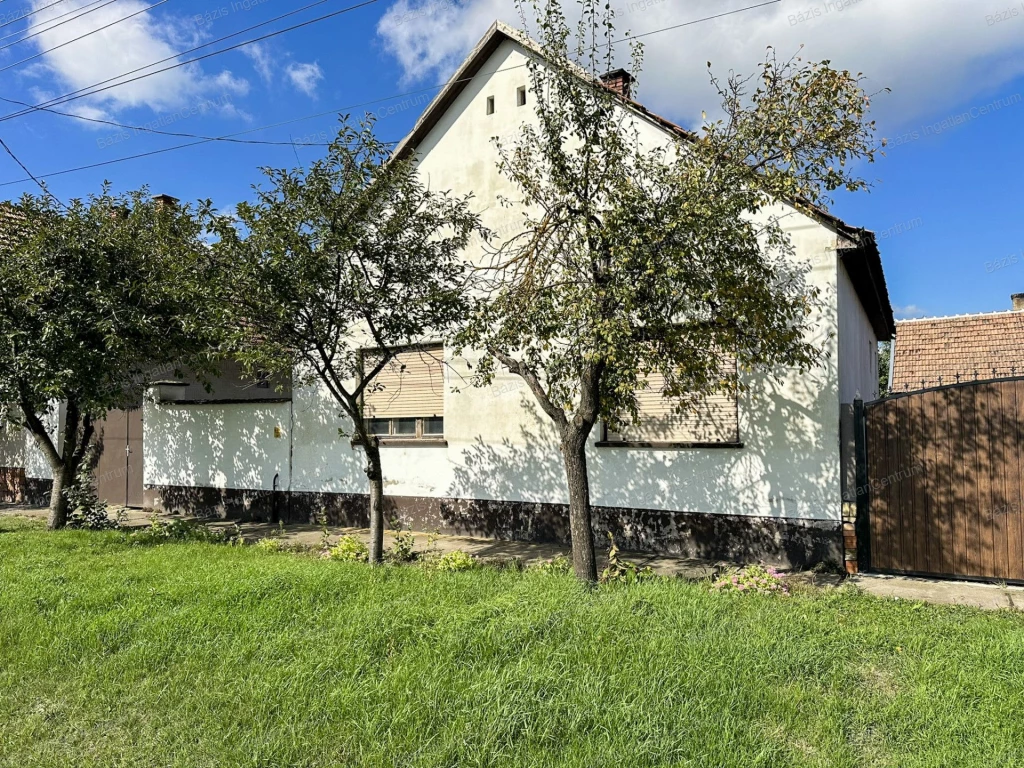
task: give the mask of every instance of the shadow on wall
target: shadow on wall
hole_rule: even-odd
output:
[[[830,365],[815,374],[791,376],[784,386],[766,378],[753,383],[752,390],[764,394],[744,396],[741,409],[743,448],[662,449],[592,446],[588,455],[594,511],[593,528],[599,547],[604,545],[610,532],[624,548],[718,559],[761,559],[797,567],[820,561],[842,562],[838,438],[838,392],[826,383],[836,380]],[[479,440],[464,450],[447,498],[437,506],[437,521],[442,529],[503,538],[568,542],[569,534],[564,471],[552,428],[526,398],[522,404],[530,417],[516,442],[504,437],[499,444]],[[563,503],[489,501],[485,499],[558,499]]]
[[[810,375],[790,375],[784,385],[768,380],[755,380],[740,406],[742,448],[660,450],[619,447],[590,447],[589,456],[595,532],[599,546],[605,546],[610,531],[623,548],[717,559],[760,560],[796,567],[822,560],[842,561],[838,437],[839,412],[834,370],[829,366]],[[288,426],[288,404],[163,407],[147,424],[147,462],[160,463],[160,472],[147,471],[147,482],[162,486],[163,508],[226,517],[315,521],[322,513],[334,524],[363,527],[369,524],[361,453],[336,431],[344,424],[333,407],[315,392],[296,391],[295,411],[293,492],[284,497],[273,493],[273,474],[280,473],[280,487],[287,488],[288,440],[274,438],[274,425]],[[553,426],[537,409],[528,393],[519,392],[518,434],[488,437],[485,425],[472,442],[453,442],[449,448],[451,480],[442,497],[388,495],[385,512],[390,520],[421,530],[516,540],[569,541],[564,470]],[[385,459],[385,477],[402,472]]]
[[[232,517],[268,519],[280,508],[281,498],[272,491],[287,488],[288,456],[288,408],[286,404],[147,405],[145,425],[146,505],[172,512],[186,512],[202,517]]]

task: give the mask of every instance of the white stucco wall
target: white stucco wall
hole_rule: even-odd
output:
[[[850,404],[857,398],[867,401],[878,398],[878,340],[869,318],[856,292],[845,266],[840,261],[838,265],[839,383],[840,403]]]
[[[828,353],[822,364],[808,373],[788,372],[779,383],[758,377],[740,403],[741,448],[662,450],[590,446],[592,501],[599,505],[838,521],[841,517],[839,479],[839,390],[836,234],[820,223],[780,205],[800,262],[808,267],[807,282],[820,289],[826,303],[810,339]],[[207,485],[240,488],[268,488],[274,472],[281,472],[282,486],[295,491],[366,493],[361,452],[337,431],[347,427],[324,388],[296,387],[293,394],[292,475],[287,477],[288,440],[272,438],[273,425],[288,426],[288,406],[145,406],[146,483],[150,485]],[[469,361],[450,359],[444,409],[446,446],[382,447],[386,493],[404,496],[447,497],[565,503],[564,475],[553,428],[519,378],[499,373],[491,387],[475,389],[468,385]],[[497,154],[489,137],[514,134],[522,120],[534,119],[531,96],[526,107],[516,107],[516,88],[529,84],[523,56],[512,43],[504,43],[490,59],[471,82],[419,147],[419,168],[432,189],[472,194],[484,224],[500,235],[516,232],[517,212],[497,205],[498,195],[512,196],[515,190],[495,169]],[[665,141],[662,130],[644,122],[640,129],[647,142]],[[485,115],[484,99],[495,96],[495,114]],[[480,259],[480,242],[466,257]]]
[[[158,405],[148,400],[143,405],[144,481],[145,485],[201,486],[221,488],[272,490],[275,475],[279,476],[279,488],[287,488],[289,483],[289,452],[290,410],[289,403],[201,405]]]
[[[22,429],[19,436],[20,444],[20,457],[21,463],[13,466],[24,466],[26,478],[47,480],[52,479],[52,472],[48,462],[31,433],[26,430]],[[50,411],[41,416],[42,421],[46,425],[51,438],[56,443],[58,450],[62,450],[62,433],[66,411],[65,405],[54,403]]]
[[[0,423],[0,467],[15,468],[24,468],[24,440],[25,436],[21,429],[12,425]]]

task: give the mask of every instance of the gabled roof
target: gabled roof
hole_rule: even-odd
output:
[[[893,370],[891,391],[895,392],[912,391],[962,382],[1024,376],[1024,311],[1019,310],[944,317],[898,321],[892,361]]]
[[[882,340],[891,338],[895,332],[895,323],[886,285],[880,256],[873,232],[850,226],[827,211],[802,200],[792,200],[788,203],[797,207],[837,234],[839,241],[839,253],[878,338]],[[446,84],[430,103],[410,132],[395,149],[394,157],[400,158],[410,156],[494,52],[505,41],[514,42],[541,59],[547,58],[540,46],[520,31],[500,21],[495,21]],[[690,141],[697,137],[694,133],[651,111],[639,103],[613,91],[626,108],[673,135]],[[593,80],[599,86],[606,87],[582,69],[577,68],[580,77]]]

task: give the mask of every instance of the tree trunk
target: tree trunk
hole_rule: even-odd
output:
[[[19,403],[25,422],[25,426],[34,439],[49,466],[53,478],[49,506],[48,526],[52,531],[66,526],[68,517],[68,505],[65,493],[74,477],[73,471],[63,457],[41,418],[34,411],[31,405],[26,402]],[[78,414],[77,407],[69,407],[65,422],[65,437],[64,454],[70,456],[74,446],[68,444],[68,422],[72,417],[77,422]],[[77,425],[72,434],[77,434]]]
[[[64,528],[68,521],[68,502],[65,492],[71,485],[74,479],[72,471],[61,462],[57,467],[51,467],[53,477],[49,508],[48,525],[49,530],[56,530]]]
[[[589,429],[582,429],[573,425],[567,425],[563,430],[561,449],[565,466],[569,501],[570,530],[573,563],[576,577],[594,583],[597,579],[596,561],[591,521],[591,510],[586,451],[586,446]]]
[[[369,506],[370,540],[369,545],[369,560],[371,564],[380,563],[383,558],[384,502],[382,467],[379,446],[375,437],[370,436],[363,442],[367,460],[366,473],[370,483]]]

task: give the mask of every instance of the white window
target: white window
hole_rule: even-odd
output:
[[[376,376],[363,392],[364,415],[371,433],[386,439],[408,439],[419,440],[442,439],[444,434],[444,387],[443,346],[433,345],[399,352]],[[362,367],[366,370],[374,366],[375,350],[366,350]]]

